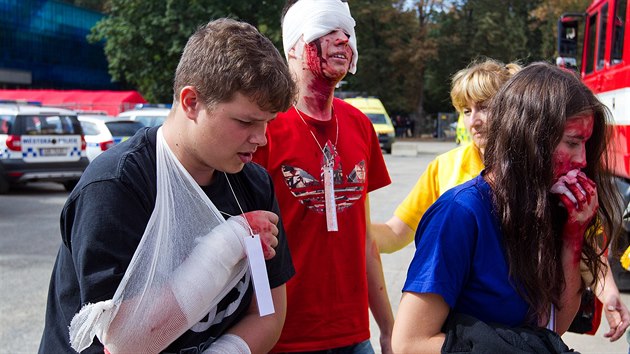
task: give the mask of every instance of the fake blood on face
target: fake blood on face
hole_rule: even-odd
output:
[[[342,32],[338,30],[330,33],[310,43],[305,46],[305,70],[311,71],[312,78],[308,85],[308,92],[304,97],[306,103],[312,111],[320,111],[325,109],[327,103],[332,94],[337,83],[344,78],[348,71],[352,58],[352,51],[348,44],[348,37]]]
[[[593,131],[594,119],[591,114],[586,116],[580,116],[567,119],[562,139],[554,151],[553,157],[554,180],[574,169],[581,169],[586,167],[586,143],[591,136]]]
[[[555,149],[553,153],[553,160],[554,181],[572,170],[585,168],[587,164],[586,157],[586,143],[591,136],[593,131],[594,120],[593,115],[584,115],[567,119],[561,141]],[[566,247],[569,247],[573,255],[573,262],[576,266],[580,261],[586,226],[587,222],[578,220],[577,217],[584,217],[584,215],[579,215],[578,205],[570,203],[566,206],[568,213],[568,218],[564,227],[563,234],[563,240]],[[585,177],[579,181],[583,187],[588,183],[594,188],[594,183]]]

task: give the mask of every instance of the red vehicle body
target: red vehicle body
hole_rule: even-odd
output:
[[[558,23],[558,53],[557,64],[578,70],[584,82],[611,111],[613,119],[613,135],[609,147],[610,164],[613,172],[617,179],[617,184],[624,199],[624,224],[626,231],[630,230],[630,78],[630,29],[627,25],[627,21],[630,17],[627,0],[594,0],[584,13],[571,13],[562,15]],[[622,270],[618,257],[610,257],[610,262],[620,288],[630,290],[630,273]],[[626,232],[619,245],[623,250],[628,244],[628,233]]]

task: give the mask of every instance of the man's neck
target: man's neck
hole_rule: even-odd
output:
[[[332,106],[334,95],[334,91],[335,87],[334,83],[327,81],[314,79],[299,85],[300,89],[298,99],[296,104],[296,108],[313,118],[319,120],[326,121],[332,119]]]

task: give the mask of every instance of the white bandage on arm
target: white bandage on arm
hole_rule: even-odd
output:
[[[236,335],[232,334],[225,334],[212,343],[210,347],[206,350],[201,353],[204,354],[251,354],[251,351],[247,344],[243,339]]]
[[[207,235],[200,238],[190,255],[175,271],[172,278],[171,287],[173,293],[190,326],[194,325],[209,309],[207,305],[213,303],[219,295],[225,292],[228,281],[234,276],[236,266],[245,256],[242,239],[249,234],[241,221],[242,217],[231,217],[227,222],[216,227]]]

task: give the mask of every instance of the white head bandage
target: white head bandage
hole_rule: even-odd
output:
[[[349,45],[353,52],[352,61],[349,68],[350,73],[355,74],[358,57],[358,53],[354,28],[355,22],[350,13],[349,7],[347,3],[340,0],[299,0],[287,11],[282,24],[282,31],[284,52],[287,59],[289,50],[297,44],[300,38],[307,44],[337,29],[340,29],[350,36],[349,41]],[[294,48],[297,56],[302,56],[303,46]]]

